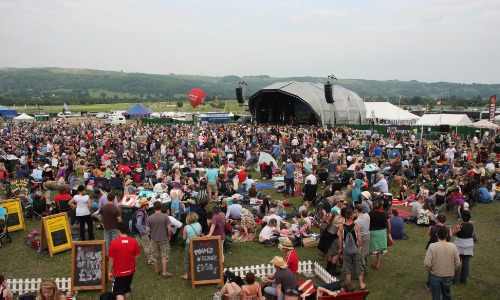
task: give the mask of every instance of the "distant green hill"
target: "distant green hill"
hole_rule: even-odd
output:
[[[272,78],[266,75],[238,77],[233,75],[220,77],[168,74],[170,75],[160,75],[79,69],[49,68],[30,68],[26,69],[12,68],[0,69],[0,104],[6,105],[39,104],[39,105],[108,103],[144,101],[170,101],[187,100],[187,95],[190,89],[198,87],[206,92],[208,101],[217,98],[221,100],[230,99],[235,99],[235,89],[242,80],[246,82],[245,95],[246,99],[261,88],[279,81],[326,82],[326,78],[309,77]],[[404,97],[403,104],[426,104],[418,99],[433,99],[443,97],[457,99],[475,99],[482,104],[488,97],[500,91],[500,84],[462,84],[441,82],[429,83],[414,81],[382,81],[355,79],[342,79],[335,83],[358,93],[363,98],[381,101],[388,99],[392,102],[397,102],[400,94]],[[417,99],[416,103],[411,103],[413,98]]]

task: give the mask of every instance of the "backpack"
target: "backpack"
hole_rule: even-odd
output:
[[[357,254],[358,250],[358,246],[356,241],[353,236],[353,231],[355,227],[355,224],[353,227],[349,232],[344,224],[343,226],[344,230],[344,235],[343,252],[344,254],[349,255]]]
[[[137,218],[140,213],[142,213],[143,215],[142,223],[143,225],[146,224],[146,218],[144,218],[144,213],[142,210],[143,209],[140,209],[133,213],[132,217],[129,222],[129,229],[130,233],[135,234],[139,234],[139,230],[138,232],[136,225],[137,225]]]
[[[430,220],[429,219],[429,210],[424,211],[423,208],[419,214],[418,213],[417,225],[429,225]]]

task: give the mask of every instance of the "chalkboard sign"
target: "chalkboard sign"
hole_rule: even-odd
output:
[[[105,266],[105,241],[75,241],[72,246],[71,273],[71,291],[80,290],[98,290],[105,291]]]
[[[219,236],[212,237],[206,237],[190,238],[190,255],[192,288],[200,284],[223,283],[223,269],[221,240]]]
[[[48,249],[51,256],[55,253],[71,249],[72,247],[72,240],[68,217],[66,213],[60,213],[42,218],[41,241],[40,246],[42,251]]]
[[[21,207],[21,203],[19,199],[9,199],[11,200],[0,201],[0,206],[4,207],[7,213],[7,218],[6,223],[9,231],[25,230],[24,214]]]

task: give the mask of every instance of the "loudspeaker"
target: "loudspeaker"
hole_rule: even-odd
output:
[[[332,91],[332,84],[330,83],[328,83],[324,85],[325,98],[327,103],[334,103],[334,101]]]
[[[243,88],[241,87],[237,87],[236,90],[236,94],[237,100],[239,104],[243,104],[244,103],[243,94]]]

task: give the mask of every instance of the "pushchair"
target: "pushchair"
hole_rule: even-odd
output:
[[[2,246],[2,241],[5,237],[8,239],[9,243],[12,243],[12,239],[11,235],[8,231],[7,224],[8,215],[6,213],[5,218],[5,220],[0,220],[0,249]]]

